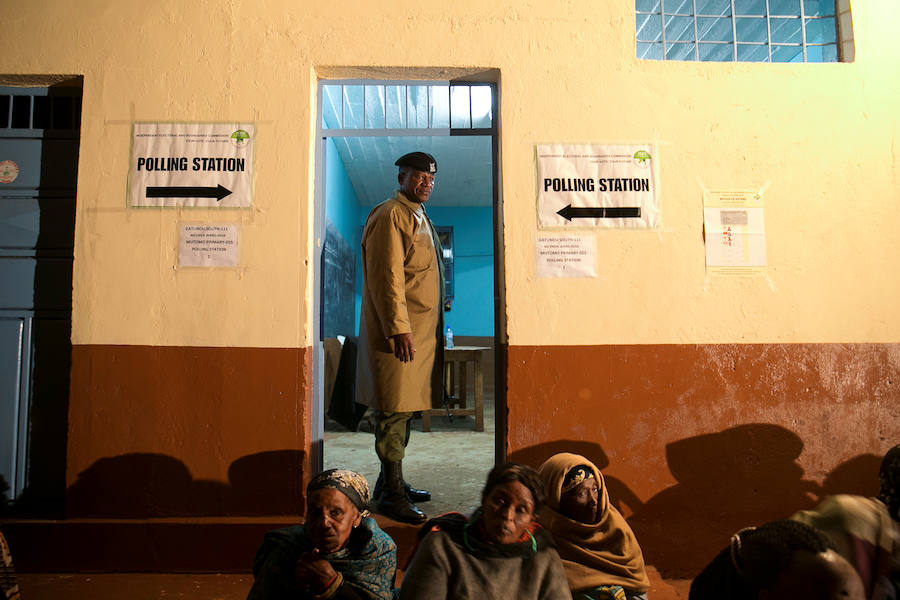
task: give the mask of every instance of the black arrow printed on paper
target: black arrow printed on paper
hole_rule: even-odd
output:
[[[233,193],[222,185],[215,187],[146,187],[146,198],[216,198],[219,202],[225,197]]]
[[[640,218],[641,214],[641,207],[591,207],[585,208],[568,206],[556,212],[561,216],[570,221],[575,218]]]

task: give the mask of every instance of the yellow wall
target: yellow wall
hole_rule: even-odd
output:
[[[891,341],[900,338],[896,308],[900,276],[892,261],[900,254],[896,99],[900,97],[898,7],[894,0],[871,0],[854,6],[855,63],[822,65],[716,64],[639,61],[634,56],[633,0],[550,2],[395,2],[389,10],[370,2],[221,1],[91,2],[6,0],[0,50],[0,74],[84,74],[83,130],[79,174],[74,293],[73,343],[193,346],[302,347],[312,344],[311,237],[315,78],[336,66],[500,69],[503,206],[509,343],[548,344]],[[658,143],[663,226],[655,232],[611,231],[597,233],[599,278],[578,280],[536,279],[534,266],[535,208],[535,144],[547,142],[647,142]],[[131,121],[257,121],[254,206],[246,211],[132,210],[125,208]],[[700,191],[704,188],[765,188],[769,276],[750,280],[706,279]],[[175,270],[176,224],[181,219],[242,222],[243,267],[238,270]]]

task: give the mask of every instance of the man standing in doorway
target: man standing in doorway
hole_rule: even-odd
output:
[[[443,350],[442,336],[443,268],[440,244],[433,226],[425,213],[424,205],[433,190],[436,168],[435,158],[424,152],[413,152],[397,159],[399,189],[391,198],[376,206],[368,216],[362,236],[363,288],[357,369],[357,401],[375,409],[375,449],[381,463],[381,472],[374,491],[378,511],[396,520],[411,523],[423,523],[427,516],[413,503],[431,500],[430,492],[413,488],[403,479],[402,462],[410,435],[410,421],[413,413],[439,406],[442,392]]]

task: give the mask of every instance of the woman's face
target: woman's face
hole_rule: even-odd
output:
[[[805,551],[796,553],[788,566],[780,575],[771,587],[760,590],[758,596],[759,600],[865,600],[864,588],[859,575],[848,561],[832,550],[822,553],[816,553]]]
[[[354,527],[361,523],[361,516],[358,510],[343,493],[333,488],[324,488],[315,491],[309,496],[306,517],[306,529],[315,547],[323,554],[331,553],[343,547],[346,543]]]
[[[576,487],[562,494],[559,506],[559,512],[570,519],[588,524],[592,524],[598,522],[599,491],[597,480],[592,477],[583,481]]]
[[[497,485],[489,492],[482,505],[484,527],[490,541],[500,544],[513,543],[519,541],[532,521],[534,514],[534,502],[530,490],[517,480]]]

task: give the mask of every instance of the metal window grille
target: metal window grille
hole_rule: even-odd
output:
[[[21,130],[44,130],[71,131],[79,129],[81,119],[75,117],[81,113],[80,98],[72,95],[57,95],[51,96],[40,94],[31,94],[25,92],[12,94],[0,94],[0,130],[16,129]]]
[[[411,133],[418,130],[427,135],[437,129],[469,130],[473,132],[490,133],[493,123],[491,86],[475,84],[388,82],[342,83],[336,82],[322,85],[322,115],[321,128],[332,134],[336,131],[371,133],[375,130],[406,130]]]
[[[636,57],[643,59],[719,62],[732,61],[757,62],[836,62],[840,60],[838,18],[835,0],[635,0]]]

